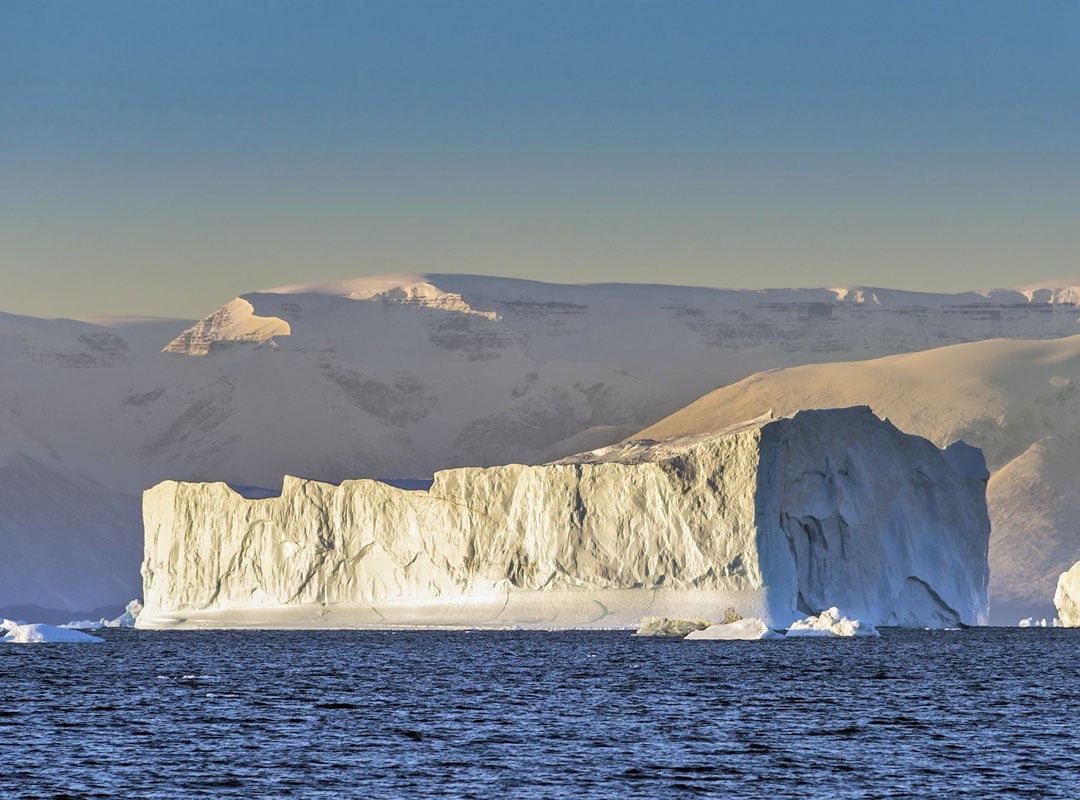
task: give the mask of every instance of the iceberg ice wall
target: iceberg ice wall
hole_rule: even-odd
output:
[[[138,626],[358,627],[400,625],[575,627],[634,627],[643,615],[716,617],[729,607],[778,627],[831,606],[872,624],[942,625],[986,623],[989,525],[985,500],[986,469],[980,452],[959,443],[943,451],[860,408],[800,412],[792,418],[754,421],[721,432],[661,442],[629,442],[545,465],[452,469],[438,472],[429,491],[408,491],[368,479],[334,485],[288,477],[279,498],[245,499],[223,484],[163,482],[144,493],[145,553],[143,568],[145,604]]]
[[[1055,592],[1054,602],[1061,624],[1065,627],[1080,627],[1080,560],[1071,566],[1071,568],[1060,575]]]

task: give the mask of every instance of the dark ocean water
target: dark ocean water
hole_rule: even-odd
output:
[[[880,639],[755,642],[696,642],[637,638],[614,632],[181,632],[105,631],[106,645],[0,645],[0,797],[300,797],[655,798],[700,796],[784,798],[926,797],[1080,797],[1080,630],[982,629],[950,632],[886,631]]]

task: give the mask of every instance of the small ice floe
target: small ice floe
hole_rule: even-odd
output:
[[[102,618],[98,620],[75,620],[59,626],[61,628],[79,630],[95,630],[105,628],[123,628],[134,627],[137,618],[143,607],[137,599],[133,599],[127,605],[124,613],[115,619],[109,620]]]
[[[710,620],[693,618],[643,617],[634,635],[646,637],[671,637],[682,638],[693,632],[708,628],[713,624]]]
[[[688,640],[757,640],[782,639],[783,637],[768,627],[762,619],[752,618],[714,625],[707,628],[692,631],[684,637]]]
[[[717,627],[718,624],[708,619],[695,618],[644,617],[634,635],[660,637],[685,638],[691,633]],[[729,607],[724,610],[719,626],[735,623],[743,619],[734,607]],[[693,637],[697,638],[749,638],[744,636],[732,637],[715,637]]]
[[[80,630],[98,630],[104,628],[106,622],[103,618],[98,620],[85,619],[81,620],[73,620],[58,626],[63,629]]]
[[[787,638],[832,636],[853,637],[875,637],[880,635],[874,626],[869,624],[843,617],[835,606],[823,611],[818,616],[809,616],[802,620],[793,622],[789,627],[786,634]]]
[[[23,624],[5,619],[0,622],[0,642],[11,643],[102,643],[104,639],[82,632],[42,623],[32,624]]]

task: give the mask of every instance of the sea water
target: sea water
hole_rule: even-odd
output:
[[[1080,797],[1080,630],[975,629],[958,631],[884,631],[880,639],[816,639],[770,642],[689,641],[630,637],[628,632],[405,631],[175,632],[106,630],[104,645],[0,645],[0,797],[62,798],[304,797],[649,798],[716,796],[779,798],[912,797]]]

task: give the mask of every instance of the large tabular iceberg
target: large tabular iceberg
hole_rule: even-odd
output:
[[[409,491],[367,479],[334,485],[286,477],[280,497],[247,500],[222,483],[163,482],[145,492],[144,608],[138,626],[344,626],[635,627],[643,616],[718,618],[728,606],[777,628],[833,606],[869,624],[930,626],[986,623],[989,525],[985,499],[987,472],[980,452],[959,442],[942,451],[925,439],[905,434],[862,407],[801,412],[790,418],[755,420],[723,431],[661,442],[631,441],[545,465],[454,469],[438,472],[428,491]]]

